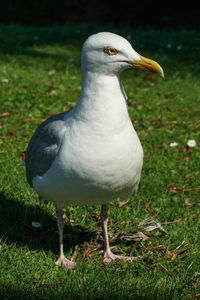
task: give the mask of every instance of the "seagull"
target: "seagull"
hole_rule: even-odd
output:
[[[110,248],[107,227],[108,220],[107,207],[108,203],[116,198],[127,199],[138,189],[143,161],[143,150],[139,139],[130,119],[127,106],[127,97],[120,79],[120,75],[123,70],[137,68],[147,70],[163,77],[164,73],[160,65],[156,62],[138,54],[126,39],[116,34],[108,32],[102,32],[89,36],[83,45],[81,60],[83,78],[81,95],[76,105],[72,110],[54,115],[39,125],[29,143],[26,154],[25,161],[27,181],[36,192],[40,198],[54,202],[57,208],[57,221],[59,237],[60,254],[55,264],[59,266],[63,265],[69,269],[75,268],[75,262],[66,258],[63,249],[63,230],[65,223],[62,209],[69,205],[101,205],[101,211],[100,216],[102,224],[104,243],[103,259],[106,263],[116,259],[132,260],[133,257],[115,255]]]

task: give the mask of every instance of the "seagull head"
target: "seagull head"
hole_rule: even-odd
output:
[[[150,59],[144,57],[140,55],[134,50],[129,42],[124,38],[116,34],[108,32],[101,32],[90,36],[85,42],[83,46],[82,53],[82,68],[83,72],[90,72],[102,74],[112,76],[120,74],[123,70],[136,67],[142,69],[152,72],[164,77],[164,73],[161,66],[156,62]]]

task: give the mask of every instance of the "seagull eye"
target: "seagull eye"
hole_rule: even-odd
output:
[[[119,52],[114,48],[108,47],[106,49],[105,47],[105,51],[108,55],[112,56],[110,55],[115,55]]]

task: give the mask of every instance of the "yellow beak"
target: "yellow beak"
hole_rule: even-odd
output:
[[[141,61],[128,61],[128,63],[129,63],[135,67],[146,70],[150,72],[155,73],[161,76],[162,77],[164,77],[164,73],[162,67],[156,62],[150,59],[144,57],[140,55]]]

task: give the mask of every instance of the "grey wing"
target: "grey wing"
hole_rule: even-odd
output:
[[[35,176],[41,176],[47,172],[55,158],[60,148],[61,142],[65,132],[66,128],[64,122],[64,118],[67,112],[64,112],[51,117],[39,125],[32,137],[29,143],[27,150],[25,159],[26,171],[26,176],[29,183],[32,187],[32,181]]]

